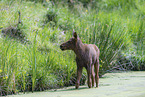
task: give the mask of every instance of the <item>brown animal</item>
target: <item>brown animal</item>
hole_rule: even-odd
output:
[[[95,44],[83,44],[82,42],[75,31],[73,29],[73,37],[69,39],[69,40],[64,43],[63,42],[60,46],[60,48],[63,52],[63,50],[73,50],[75,52],[76,56],[77,70],[77,74],[76,89],[78,89],[80,81],[82,75],[82,71],[83,67],[85,67],[87,71],[88,77],[88,87],[90,88],[94,86],[96,81],[96,87],[98,87],[99,81],[99,74],[98,76],[99,68],[99,54],[100,52],[98,48]],[[95,74],[94,71],[94,66],[95,68]]]

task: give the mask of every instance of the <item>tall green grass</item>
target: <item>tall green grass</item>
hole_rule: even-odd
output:
[[[8,2],[6,0],[2,0],[0,4],[0,10],[1,8],[0,17],[0,29],[2,32],[2,28],[6,28],[10,26],[16,26],[18,19],[18,11],[22,12],[21,13],[21,19],[23,24],[19,28],[26,36],[26,42],[22,43],[20,40],[13,38],[9,36],[3,36],[3,34],[0,34],[0,75],[1,95],[4,95],[16,93],[20,91],[25,93],[27,91],[42,91],[48,89],[54,88],[58,88],[64,86],[74,85],[76,78],[76,71],[75,54],[71,51],[67,51],[63,52],[59,49],[59,45],[63,42],[67,40],[72,37],[72,30],[75,29],[81,39],[84,43],[95,44],[99,47],[100,51],[100,76],[107,72],[115,69],[124,70],[145,70],[145,55],[145,32],[144,15],[145,17],[144,4],[145,4],[144,0],[115,0],[102,0],[104,1],[99,0],[92,3],[91,2],[84,6],[84,4],[75,2],[75,4],[71,7],[64,3],[56,3],[54,4],[48,1],[42,4],[41,2],[21,1],[17,0]],[[84,84],[86,79],[86,71],[84,70],[81,84]]]

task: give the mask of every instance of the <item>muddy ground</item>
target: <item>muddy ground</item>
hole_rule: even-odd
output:
[[[127,72],[113,73],[109,73],[105,74],[102,78],[100,78],[99,88],[93,88],[89,89],[87,86],[87,85],[83,86],[79,86],[81,87],[77,90],[76,91],[75,86],[64,88],[62,89],[52,90],[41,92],[28,93],[24,94],[20,94],[8,96],[9,97],[145,97],[145,71],[130,71],[132,72]]]

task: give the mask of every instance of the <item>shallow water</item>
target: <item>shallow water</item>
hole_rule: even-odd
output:
[[[145,71],[138,71],[140,72],[132,71],[134,72],[129,72],[113,73],[109,73],[105,74],[102,78],[100,78],[99,88],[93,88],[89,89],[86,85],[84,86],[79,86],[81,87],[77,90],[76,91],[75,86],[65,88],[56,90],[50,90],[42,92],[26,93],[27,94],[11,95],[7,97],[145,97]]]

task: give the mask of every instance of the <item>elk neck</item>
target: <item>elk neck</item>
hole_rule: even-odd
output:
[[[78,58],[81,58],[85,53],[85,47],[81,40],[79,39],[78,38],[75,49],[74,50],[75,53]]]

